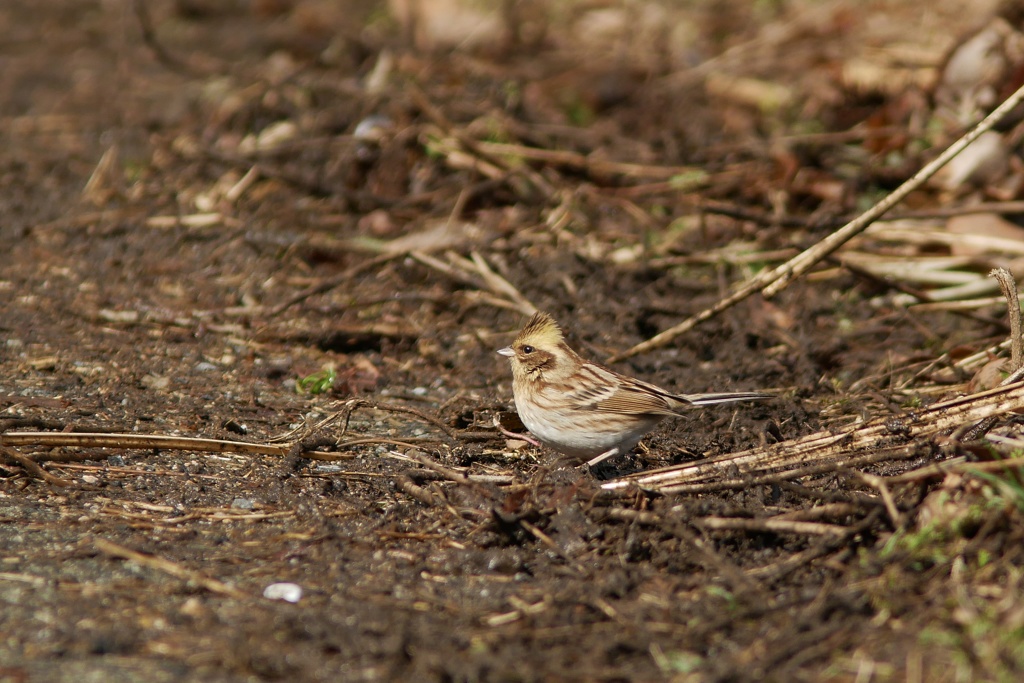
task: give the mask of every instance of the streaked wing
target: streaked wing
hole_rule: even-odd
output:
[[[594,364],[586,364],[580,371],[580,384],[565,397],[579,405],[581,409],[619,413],[638,414],[673,415],[672,401],[655,386],[626,378]]]

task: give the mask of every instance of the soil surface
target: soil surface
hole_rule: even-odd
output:
[[[628,30],[616,32],[618,6],[516,4],[482,43],[451,46],[430,31],[432,12],[456,22],[464,10],[423,3],[417,22],[402,24],[401,3],[269,1],[14,1],[0,7],[0,421],[3,430],[179,435],[266,443],[305,427],[305,439],[282,456],[134,448],[5,448],[0,463],[0,681],[524,680],[1011,680],[1024,669],[1016,594],[1024,568],[1019,511],[977,480],[930,480],[881,492],[849,468],[735,489],[666,496],[638,490],[614,497],[600,484],[621,475],[753,447],[929,403],[968,379],[953,362],[1005,338],[998,303],[974,317],[895,306],[892,283],[829,263],[768,301],[754,296],[661,348],[616,364],[615,369],[681,392],[771,390],[773,401],[707,408],[661,424],[635,451],[588,472],[497,429],[522,432],[513,412],[510,367],[494,350],[509,343],[532,305],[557,317],[580,354],[601,361],[712,305],[738,282],[814,243],[935,154],[920,148],[888,165],[901,141],[841,137],[862,121],[877,121],[884,137],[930,104],[924,89],[858,91],[836,75],[860,50],[889,44],[920,13],[888,2],[892,25],[867,40],[875,7],[837,3],[693,3],[693,8],[629,3]],[[965,3],[937,3],[920,44],[950,48]],[[952,524],[925,550],[902,543],[939,495]],[[923,450],[908,460],[878,463],[864,471],[889,476],[954,454]],[[708,519],[761,520],[781,514],[814,526],[713,528]],[[708,63],[749,81],[750,91],[723,87]],[[282,582],[299,587],[294,601],[270,598]],[[925,193],[910,208],[940,201]]]

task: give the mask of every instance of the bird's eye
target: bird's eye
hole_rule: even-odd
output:
[[[529,345],[525,345],[522,349],[523,353],[528,355],[529,354],[533,353],[535,350],[533,346]]]

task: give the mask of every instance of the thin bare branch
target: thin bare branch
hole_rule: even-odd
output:
[[[0,459],[19,466],[30,476],[41,480],[58,487],[67,487],[72,485],[72,482],[66,480],[46,472],[39,464],[31,459],[16,452],[12,449],[0,447]],[[0,435],[0,440],[4,436]]]
[[[169,449],[221,453],[231,452],[258,455],[285,455],[289,452],[287,447],[234,441],[202,438],[156,435],[146,435],[117,433],[9,432],[0,434],[0,444],[7,446],[32,446],[51,447]]]
[[[93,538],[92,542],[95,548],[105,554],[127,560],[139,565],[153,569],[177,578],[191,582],[211,592],[239,599],[249,598],[248,595],[230,585],[216,579],[210,578],[199,572],[187,568],[164,558],[142,553],[120,545],[102,538]]]
[[[829,536],[845,536],[850,530],[846,527],[837,525],[813,522],[778,519],[729,518],[719,517],[694,518],[693,523],[699,527],[710,530],[736,530],[757,532],[790,533],[804,535]]]
[[[608,362],[619,361],[666,345],[698,324],[709,319],[760,291],[767,297],[773,296],[862,231],[932,177],[935,173],[984,133],[992,128],[1024,100],[1024,86],[1022,86],[970,131],[898,188],[856,219],[778,267],[762,272],[743,285],[735,292],[703,311],[639,344],[609,358]]]
[[[1021,368],[1024,363],[1024,327],[1022,327],[1020,303],[1016,282],[1012,274],[1006,268],[994,268],[990,273],[998,282],[1003,294],[1006,299],[1011,331],[1010,335],[1011,349],[1011,373]]]
[[[1024,383],[1018,381],[1013,384],[940,402],[900,418],[887,416],[835,431],[823,431],[797,439],[708,459],[697,463],[674,466],[628,476],[605,483],[602,487],[609,490],[625,489],[631,485],[668,492],[682,492],[694,485],[721,488],[739,487],[775,478],[786,479],[812,472],[827,472],[879,460],[910,456],[932,439],[963,425],[1024,408]],[[738,471],[739,475],[723,479],[722,474]]]

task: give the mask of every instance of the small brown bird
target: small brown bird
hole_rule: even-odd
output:
[[[510,346],[500,349],[498,353],[509,358],[512,367],[514,400],[520,419],[533,435],[544,445],[591,466],[632,449],[646,433],[666,417],[677,416],[688,407],[771,398],[770,394],[751,392],[738,393],[672,394],[654,385],[625,376],[595,363],[583,359],[568,346],[557,323],[546,313],[536,313],[520,332]]]

